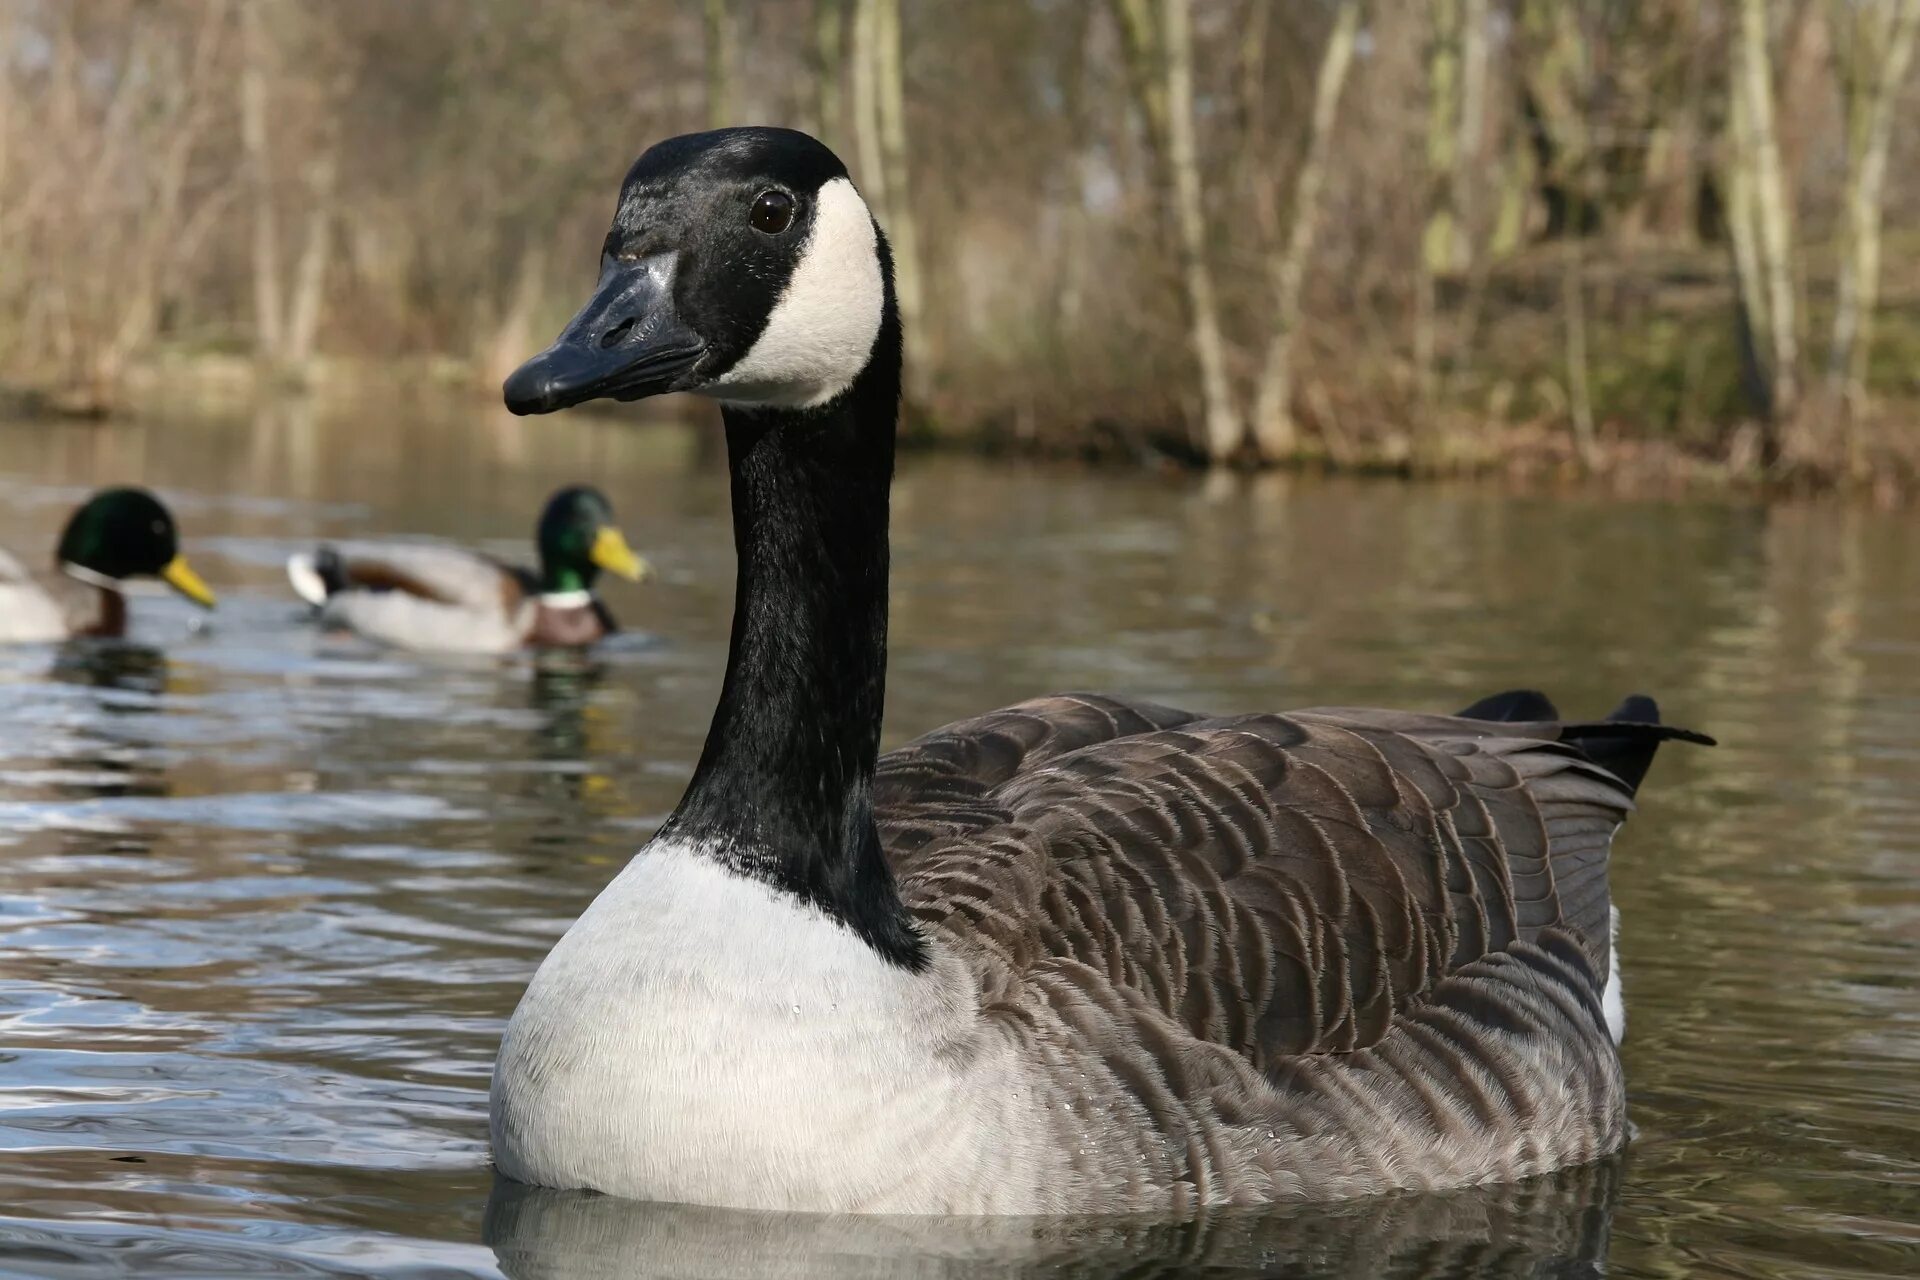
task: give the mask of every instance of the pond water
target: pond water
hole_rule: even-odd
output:
[[[1106,688],[1216,710],[1355,702],[1451,709],[1498,688],[1538,684],[1579,714],[1643,688],[1724,746],[1663,752],[1615,860],[1631,1028],[1625,1051],[1638,1138],[1624,1158],[1521,1187],[1339,1207],[1219,1214],[1197,1223],[883,1221],[737,1214],[496,1188],[486,1160],[486,1079],[501,1026],[546,947],[669,811],[696,757],[721,677],[733,583],[725,484],[710,431],[637,427],[578,415],[523,423],[483,406],[387,406],[355,412],[298,408],[159,423],[0,425],[0,543],[36,562],[92,485],[137,480],[163,490],[223,607],[205,627],[176,599],[140,596],[129,644],[0,650],[0,1275],[1151,1275],[1904,1277],[1920,1274],[1920,518],[1845,508],[1504,495],[1489,488],[1139,476],[911,456],[897,485],[889,739],[1050,688]],[[585,661],[437,661],[383,653],[304,629],[279,564],[318,535],[433,534],[520,555],[546,492],[583,477],[602,484],[660,579],[607,592],[630,632]]]

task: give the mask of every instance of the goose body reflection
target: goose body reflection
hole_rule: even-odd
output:
[[[1470,1275],[1479,1280],[1598,1276],[1604,1273],[1623,1160],[1616,1157],[1522,1182],[1436,1194],[1404,1194],[1336,1204],[1216,1210],[1187,1221],[1148,1217],[949,1218],[752,1212],[676,1204],[655,1204],[496,1180],[484,1219],[484,1237],[509,1280],[555,1280],[587,1276],[608,1280],[774,1280],[961,1280],[1031,1276],[1056,1280],[1206,1276],[1224,1280],[1282,1275],[1300,1280],[1427,1280]]]

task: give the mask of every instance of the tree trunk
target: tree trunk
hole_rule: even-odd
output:
[[[1845,246],[1838,265],[1837,298],[1828,365],[1829,396],[1839,437],[1838,444],[1848,474],[1858,476],[1864,470],[1859,428],[1866,406],[1866,382],[1879,280],[1880,235],[1889,149],[1896,104],[1910,66],[1920,22],[1920,0],[1893,0],[1890,27],[1871,40],[1859,15],[1854,33],[1846,106],[1848,165],[1844,197],[1846,223]]]
[[[336,232],[334,221],[335,160],[330,150],[312,160],[306,182],[307,226],[300,257],[296,265],[282,360],[285,369],[304,380],[315,352],[317,334],[325,298],[329,265]]]
[[[1725,211],[1728,242],[1733,260],[1736,288],[1736,336],[1741,359],[1742,381],[1763,423],[1769,424],[1764,447],[1765,461],[1770,465],[1776,453],[1771,425],[1775,418],[1768,337],[1771,328],[1761,246],[1756,222],[1750,120],[1746,94],[1730,88]]]
[[[1583,469],[1590,471],[1596,467],[1597,457],[1589,367],[1584,279],[1584,251],[1582,237],[1577,234],[1567,237],[1563,250],[1562,309],[1565,317],[1566,361],[1569,413],[1577,457]]]
[[[1175,202],[1182,273],[1189,309],[1190,339],[1200,374],[1206,447],[1209,459],[1217,464],[1229,461],[1241,446],[1244,430],[1232,397],[1212,275],[1206,256],[1207,233],[1195,133],[1190,0],[1162,0],[1168,162]]]
[[[122,317],[110,341],[100,344],[92,375],[93,392],[102,408],[116,398],[116,387],[133,357],[149,345],[158,332],[162,304],[185,264],[194,257],[225,205],[225,191],[206,196],[190,215],[185,212],[187,181],[194,157],[214,114],[211,68],[229,24],[225,0],[214,0],[202,9],[199,25],[183,65],[169,62],[154,78],[169,87],[160,115],[167,121],[164,146],[151,153],[157,168],[157,181],[124,269],[125,295]]]
[[[1471,267],[1475,260],[1474,241],[1477,207],[1475,196],[1478,183],[1484,180],[1483,154],[1486,117],[1490,24],[1489,0],[1464,0],[1460,31],[1460,75],[1459,112],[1454,153],[1454,188],[1450,199],[1458,221],[1455,241],[1460,267]]]
[[[1759,264],[1766,293],[1768,370],[1772,416],[1777,423],[1791,423],[1797,410],[1799,357],[1791,256],[1791,200],[1785,184],[1776,130],[1766,0],[1741,0],[1736,64],[1733,87],[1745,112],[1745,140],[1750,151],[1750,197],[1759,253]]]
[[[266,364],[278,363],[284,349],[279,254],[267,128],[267,81],[268,40],[258,4],[251,3],[240,6],[243,60],[239,78],[239,111],[247,181],[251,205],[252,296],[257,357]]]
[[[739,123],[735,94],[734,67],[736,54],[735,26],[727,0],[704,0],[703,11],[705,42],[705,69],[708,124],[710,128],[720,128]]]
[[[1274,295],[1274,319],[1255,402],[1253,428],[1255,445],[1263,461],[1276,462],[1298,452],[1298,431],[1291,411],[1293,350],[1300,325],[1303,284],[1318,225],[1319,206],[1326,175],[1328,152],[1342,92],[1352,61],[1358,30],[1360,0],[1341,0],[1318,70],[1305,150],[1296,178],[1284,249],[1269,255],[1269,273]]]
[[[831,145],[842,127],[841,78],[845,52],[845,0],[815,0],[814,63],[817,137]]]
[[[0,191],[16,191],[9,181],[10,173],[14,79],[9,59],[0,60]],[[18,38],[16,31],[8,29],[0,33],[0,48],[11,49]],[[16,15],[9,15],[5,21],[10,29],[19,19]],[[4,221],[0,219],[0,233],[4,232]]]
[[[1168,151],[1167,82],[1163,72],[1164,54],[1160,23],[1153,10],[1154,0],[1110,0],[1119,34],[1128,86],[1141,114],[1149,170],[1152,214],[1161,243],[1172,250],[1178,243]]]
[[[881,138],[878,74],[878,11],[880,0],[855,0],[852,58],[852,89],[856,146],[860,183],[868,202],[884,226],[891,226],[891,213]]]
[[[890,216],[889,232],[893,254],[895,288],[901,315],[906,363],[906,386],[910,399],[924,399],[929,347],[924,321],[917,225],[911,201],[904,99],[904,80],[899,0],[875,0],[874,38],[876,93],[881,151]]]
[[[1061,69],[1061,113],[1068,127],[1070,167],[1062,173],[1067,192],[1059,202],[1061,224],[1050,333],[1053,365],[1065,371],[1073,344],[1072,337],[1080,325],[1092,260],[1086,192],[1097,181],[1102,159],[1095,116],[1100,107],[1089,107],[1088,48],[1096,7],[1085,4],[1076,7],[1071,39],[1065,47],[1071,50]]]
[[[1423,242],[1424,268],[1433,275],[1449,273],[1459,265],[1459,217],[1453,201],[1461,183],[1458,170],[1461,123],[1461,60],[1462,0],[1432,0],[1431,11],[1433,27],[1429,55],[1429,113],[1426,149],[1429,192]]]

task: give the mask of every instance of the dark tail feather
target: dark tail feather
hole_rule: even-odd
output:
[[[1491,722],[1525,722],[1556,721],[1561,718],[1553,703],[1540,691],[1520,689],[1503,692],[1481,699],[1458,713],[1458,717]]]
[[[1635,793],[1643,781],[1660,743],[1671,739],[1712,746],[1716,740],[1702,733],[1661,724],[1657,702],[1644,695],[1631,695],[1603,721],[1564,725],[1561,740],[1579,748],[1587,757],[1616,776]]]

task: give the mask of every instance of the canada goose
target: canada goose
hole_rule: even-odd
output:
[[[490,1093],[494,1161],[510,1179],[635,1197],[748,1208],[899,1213],[1096,1213],[1351,1195],[1519,1178],[1614,1151],[1627,1134],[1616,1019],[1604,1012],[1612,972],[1608,847],[1660,740],[1699,736],[1660,726],[1651,700],[1631,698],[1610,721],[1564,724],[1540,694],[1501,694],[1454,717],[1349,708],[1213,717],[1097,694],[1049,696],[951,725],[878,758],[886,651],[887,525],[902,346],[886,242],[837,157],[803,133],[754,127],[682,136],[648,149],[626,176],[593,297],[552,345],[505,383],[511,410],[543,414],[588,400],[694,390],[722,401],[739,567],[729,663],[705,748],[680,806],[550,951],[505,1030]]]
[[[323,624],[351,629],[373,640],[408,650],[501,654],[525,647],[584,647],[618,629],[610,613],[592,590],[601,569],[638,582],[650,571],[613,522],[612,506],[598,490],[584,485],[559,489],[546,504],[535,529],[541,567],[536,571],[508,565],[482,553],[455,546],[409,543],[342,542],[290,557],[286,570],[295,592],[319,610]]]
[[[119,637],[126,631],[127,611],[120,584],[131,577],[159,577],[183,596],[210,610],[217,599],[179,552],[177,528],[167,508],[148,490],[126,487],[100,490],[72,514],[62,533],[50,572],[31,573],[16,559],[0,549],[0,642],[46,642],[78,637]]]

